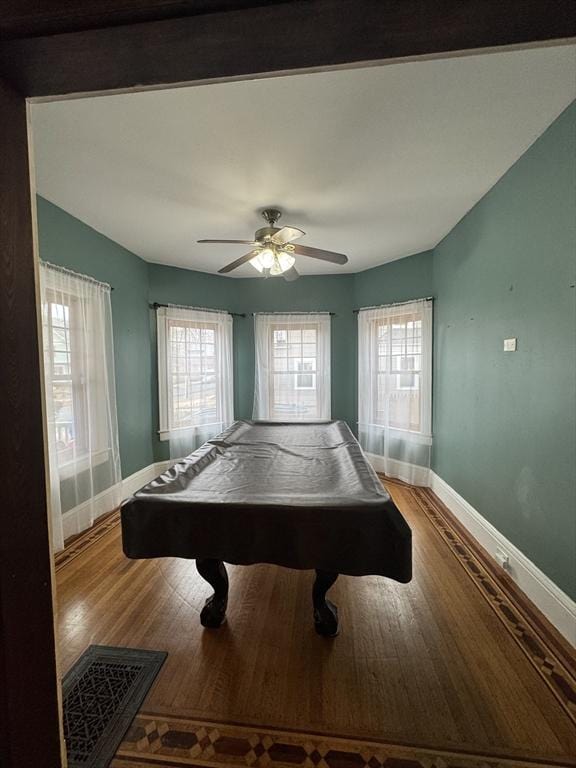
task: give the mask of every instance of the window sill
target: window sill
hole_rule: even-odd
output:
[[[68,461],[58,467],[58,473],[61,480],[69,479],[89,470],[91,466],[97,466],[106,463],[109,459],[111,452],[107,449],[95,453],[91,456],[85,455],[76,460]]]
[[[386,425],[369,423],[371,424],[362,424],[358,423],[359,430],[365,429],[387,431],[390,436],[394,438],[420,443],[424,445],[432,445],[433,437],[430,433],[419,432],[411,430],[393,427],[387,427]]]
[[[160,441],[169,441],[172,434],[176,437],[180,435],[184,437],[188,433],[195,434],[197,431],[214,427],[218,427],[220,432],[225,429],[225,424],[222,422],[213,422],[215,423],[199,424],[184,428],[169,430],[171,429],[159,429],[157,433]]]

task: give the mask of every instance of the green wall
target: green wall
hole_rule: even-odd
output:
[[[149,294],[149,303],[169,303],[235,311],[237,297],[234,285],[236,281],[221,276],[154,264],[148,264]],[[169,459],[169,441],[160,441],[158,434],[159,422],[157,353],[156,336],[156,314],[152,309],[149,313],[149,333],[151,341],[152,369],[151,383],[152,395],[152,414],[153,430],[151,437],[155,462]],[[236,341],[239,328],[246,320],[235,317],[233,330],[234,346],[234,371],[235,383],[239,379]],[[235,387],[235,395],[234,411],[238,413],[238,394]]]
[[[354,426],[356,419],[356,408],[352,395],[354,388],[355,369],[350,363],[350,351],[355,349],[355,320],[353,314],[353,275],[301,277],[297,282],[289,283],[283,280],[255,278],[233,279],[165,266],[149,265],[150,298],[151,302],[197,305],[210,308],[225,308],[235,312],[247,314],[245,318],[234,317],[234,360],[235,396],[234,409],[236,418],[252,418],[255,358],[254,351],[254,323],[253,312],[274,311],[303,311],[324,310],[336,313],[332,322],[332,414],[334,418],[342,418]],[[159,441],[155,430],[154,437],[154,451],[157,461],[168,457],[168,443]],[[153,406],[155,425],[158,420],[156,396]],[[157,386],[157,372],[154,376],[154,390]],[[152,356],[155,362],[155,343]],[[155,327],[151,333],[155,338]]]
[[[148,265],[141,259],[41,197],[37,197],[39,244],[40,257],[46,261],[66,267],[111,284],[114,289],[111,295],[113,319],[119,439],[123,478],[152,463],[153,454],[150,436],[152,432],[151,357],[148,299]],[[63,487],[63,504],[66,509],[65,492]]]
[[[356,432],[357,414],[356,392],[357,386],[357,322],[352,310],[356,306],[428,296],[432,290],[432,253],[427,251],[356,275],[302,276],[298,281],[290,283],[280,279],[242,278],[234,279],[166,266],[149,264],[150,302],[175,303],[225,309],[246,314],[245,318],[234,318],[234,337],[235,417],[251,418],[253,405],[255,358],[253,312],[314,311],[328,311],[334,313],[331,329],[331,351],[332,373],[331,378],[332,418],[345,420]],[[153,391],[154,425],[158,420],[156,356],[153,342]],[[154,453],[157,461],[168,457],[168,443],[159,441],[155,430],[154,437]],[[155,326],[150,332],[155,339]]]
[[[377,305],[427,297],[433,295],[433,251],[426,251],[407,257],[358,273],[354,275],[354,301],[356,307]]]
[[[576,310],[576,103],[570,106],[434,250],[434,287],[438,298],[435,308],[434,423],[434,470],[569,595],[576,599],[576,369],[575,346]],[[518,352],[503,353],[503,338],[518,337]]]

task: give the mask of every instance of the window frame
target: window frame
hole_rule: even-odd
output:
[[[397,312],[388,317],[376,317],[370,321],[372,326],[371,335],[372,340],[371,347],[374,363],[372,367],[372,388],[373,396],[370,403],[370,422],[377,427],[386,427],[392,431],[424,436],[429,435],[424,426],[424,396],[422,385],[424,372],[423,367],[424,345],[423,330],[423,313],[419,311],[406,311],[400,305]],[[380,370],[380,358],[388,359],[394,355],[380,355],[379,348],[382,340],[378,330],[382,327],[393,329],[394,324],[401,324],[405,329],[409,322],[419,322],[419,351],[414,351],[398,356],[401,361],[410,358],[420,357],[420,366],[399,370]],[[402,393],[417,392],[419,397],[418,408],[419,416],[418,428],[410,429],[395,425],[392,421],[387,425],[376,415],[386,409],[386,405],[380,408],[380,377],[395,376],[396,386],[394,391]],[[410,375],[419,378],[420,383],[416,386],[404,386],[400,384],[401,376]],[[405,333],[403,341],[406,347],[407,336]],[[394,345],[393,337],[388,343]]]
[[[256,370],[254,418],[278,422],[311,422],[331,420],[331,325],[329,313],[279,313],[278,315],[263,313],[256,317],[255,339],[256,349]],[[285,355],[278,354],[279,345],[276,340],[278,333],[285,333]],[[313,395],[313,405],[298,401],[298,392],[305,401],[307,392]],[[300,331],[298,342],[291,341],[289,332]],[[314,340],[305,340],[304,331],[314,331]],[[283,391],[288,402],[284,404],[278,401],[279,391]],[[290,344],[299,344],[298,355],[291,354]],[[285,366],[277,369],[278,358],[285,360]],[[306,410],[313,410],[315,415],[307,415]],[[288,389],[281,389],[283,381]],[[286,405],[286,411],[282,412],[282,405]]]
[[[181,316],[169,317],[158,310],[157,321],[158,388],[159,416],[159,426],[157,433],[161,441],[168,441],[171,435],[179,432],[183,433],[189,430],[200,429],[222,424],[226,420],[223,412],[223,405],[224,383],[219,368],[222,361],[222,352],[224,341],[222,336],[226,331],[223,323],[219,321],[219,312],[210,313],[210,319],[201,319],[184,316],[184,310]],[[214,375],[216,379],[216,407],[215,419],[209,422],[193,422],[187,425],[175,426],[174,419],[173,381],[175,373],[170,367],[172,359],[169,329],[174,327],[197,328],[200,332],[207,328],[214,331]],[[193,383],[188,376],[187,384]],[[200,350],[203,343],[200,336]]]
[[[46,315],[43,319],[43,328],[46,332],[52,369],[50,375],[52,386],[52,400],[54,396],[54,384],[63,381],[70,381],[72,391],[73,415],[78,414],[78,421],[73,420],[75,442],[79,447],[75,458],[72,448],[66,449],[67,454],[57,450],[58,460],[58,472],[61,480],[72,478],[93,466],[105,463],[109,458],[110,446],[100,446],[97,450],[91,451],[88,438],[89,420],[86,386],[82,373],[77,362],[77,357],[83,354],[83,346],[81,334],[74,320],[74,316],[77,312],[88,311],[81,305],[86,300],[72,292],[66,293],[47,288]],[[54,346],[54,328],[52,310],[53,306],[68,307],[68,325],[65,329],[69,336],[70,375],[66,376],[54,373],[54,356],[57,351]],[[65,304],[61,303],[63,299],[67,300]]]

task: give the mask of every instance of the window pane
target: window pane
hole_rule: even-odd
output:
[[[72,381],[58,381],[53,383],[52,392],[54,411],[54,425],[57,451],[60,453],[74,448],[76,439],[74,424],[73,392]]]
[[[270,403],[268,416],[274,420],[313,420],[320,417],[317,384],[318,328],[307,323],[300,327],[295,327],[291,324],[285,328],[273,327],[270,339],[270,364],[271,372],[269,390]]]
[[[387,321],[376,321],[374,337],[374,352],[376,359],[376,384],[375,389],[376,401],[373,405],[373,422],[387,424],[393,427],[406,428],[416,431],[420,431],[420,377],[422,361],[421,352],[421,341],[422,325],[421,320],[413,315],[400,315]]]
[[[211,327],[206,324],[196,324],[182,320],[169,321],[169,331],[170,367],[172,406],[169,416],[169,426],[175,429],[217,422],[220,418],[218,400],[218,330],[216,326]]]
[[[288,342],[291,344],[296,344],[300,345],[302,341],[302,333],[301,329],[290,328],[288,331]]]
[[[317,334],[316,329],[307,328],[302,331],[302,341],[305,343],[316,343]]]

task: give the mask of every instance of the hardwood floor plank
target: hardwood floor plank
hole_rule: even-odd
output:
[[[59,644],[66,669],[90,642],[167,650],[170,654],[142,709],[158,716],[209,720],[355,738],[387,740],[393,744],[576,766],[576,728],[566,701],[561,702],[511,629],[484,586],[473,583],[472,573],[435,522],[432,497],[404,485],[390,484],[391,493],[414,531],[414,580],[405,586],[379,577],[340,577],[329,594],[340,610],[342,634],[331,640],[317,636],[312,625],[311,588],[314,574],[264,565],[247,567],[230,566],[230,601],[226,624],[217,631],[203,630],[198,615],[211,588],[198,576],[193,562],[176,560],[128,561],[121,552],[120,529],[115,525],[58,570]],[[553,643],[549,652],[555,660]]]

